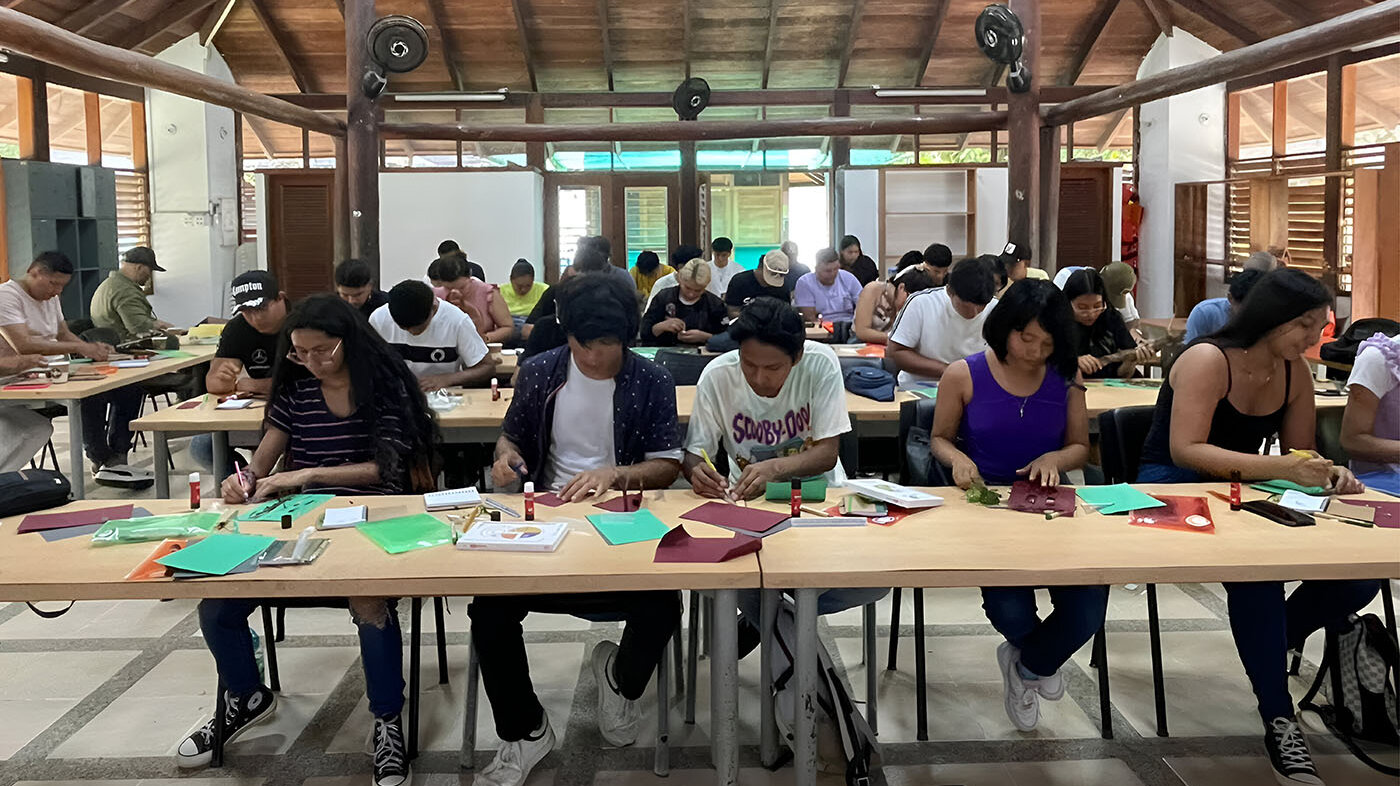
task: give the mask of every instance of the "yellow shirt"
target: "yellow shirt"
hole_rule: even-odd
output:
[[[643,273],[634,265],[630,271],[643,302],[648,298],[655,283],[659,278],[675,272],[671,265],[661,264],[649,274]]]
[[[519,317],[528,316],[549,286],[543,282],[535,281],[529,291],[524,295],[518,295],[513,286],[508,283],[499,289],[503,299],[507,305],[510,315]]]

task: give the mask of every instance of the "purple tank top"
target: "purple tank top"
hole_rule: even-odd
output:
[[[1029,397],[1014,396],[1002,388],[991,373],[985,353],[977,353],[966,358],[970,370],[973,388],[971,397],[965,408],[959,432],[959,446],[976,465],[984,480],[990,485],[1008,485],[1018,479],[1016,471],[1040,456],[1063,447],[1067,420],[1068,382],[1057,372],[1048,366],[1041,387]]]

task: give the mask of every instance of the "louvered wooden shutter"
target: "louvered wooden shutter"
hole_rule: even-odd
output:
[[[118,170],[115,175],[115,186],[117,225],[117,241],[119,254],[137,246],[150,245],[150,221],[147,180],[147,174],[143,172]]]
[[[1075,168],[1065,167],[1061,174],[1058,234],[1056,248],[1057,267],[1084,266],[1100,268],[1111,261],[1112,209],[1109,197],[1111,182],[1110,170],[1106,168]]]
[[[332,290],[333,254],[333,171],[307,171],[267,174],[268,214],[268,253],[269,265],[281,286],[294,300],[319,292]]]

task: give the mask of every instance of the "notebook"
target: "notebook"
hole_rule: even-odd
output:
[[[438,511],[469,507],[481,504],[481,498],[475,486],[429,493],[423,495],[424,504],[426,511]]]
[[[221,410],[241,410],[252,406],[254,403],[254,399],[236,399],[230,398],[216,405],[216,409]]]
[[[353,527],[367,521],[367,505],[339,508],[333,508],[325,510],[319,528],[323,530]]]
[[[848,479],[846,484],[847,488],[868,498],[910,509],[928,508],[942,505],[944,501],[942,497],[934,495],[905,486],[878,479]]]
[[[484,550],[554,552],[568,534],[569,524],[560,522],[478,522],[457,539],[456,548],[463,550]]]

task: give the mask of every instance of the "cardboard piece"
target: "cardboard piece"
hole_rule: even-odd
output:
[[[1351,515],[1342,511],[1351,506],[1362,506],[1374,509],[1373,523],[1377,526],[1385,528],[1400,528],[1400,502],[1360,500],[1348,500],[1336,499],[1329,508],[1329,512],[1335,512],[1339,515]],[[1337,508],[1340,503],[1343,508]]]
[[[827,489],[827,483],[824,477],[801,480],[801,499],[805,502],[815,501],[820,502],[825,500]],[[766,484],[765,501],[789,502],[791,494],[791,481],[786,482],[770,482]]]
[[[607,511],[623,513],[636,511],[642,508],[643,500],[641,493],[631,494],[624,493],[624,495],[613,498],[605,502],[595,503],[594,507]]]
[[[265,536],[234,534],[213,534],[155,561],[177,571],[187,571],[211,575],[225,575],[266,550],[275,538]]]
[[[1012,510],[1034,513],[1053,513],[1073,517],[1076,509],[1075,490],[1070,487],[1049,487],[1033,484],[1028,481],[1016,481],[1011,489],[1008,505]]]
[[[413,550],[453,543],[452,527],[426,512],[359,525],[356,529],[390,554],[398,554]]]
[[[110,520],[132,518],[133,505],[116,506],[64,513],[38,514],[30,514],[22,520],[17,530],[17,534],[92,525],[99,525]]]
[[[788,519],[788,514],[764,509],[747,507],[712,501],[703,504],[683,514],[680,518],[709,524],[759,535],[767,532]]]
[[[290,515],[294,520],[315,508],[333,499],[335,495],[325,494],[296,494],[274,500],[270,500],[238,516],[239,522],[280,522],[284,515]]]
[[[633,512],[592,514],[586,517],[608,544],[616,546],[661,539],[668,531],[668,526],[648,510],[643,509]]]
[[[761,539],[740,534],[727,538],[697,538],[689,534],[682,525],[678,525],[663,536],[657,546],[654,558],[655,563],[718,563],[728,561],[747,554],[758,552],[762,546]]]
[[[1125,483],[1111,485],[1078,487],[1075,491],[1079,498],[1102,514],[1109,515],[1149,508],[1162,507],[1165,503]]]
[[[1158,495],[1153,497],[1164,505],[1161,507],[1135,510],[1129,514],[1129,523],[1134,525],[1159,528],[1211,533],[1215,533],[1215,526],[1210,514],[1208,502],[1204,497]]]

